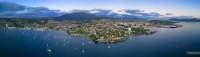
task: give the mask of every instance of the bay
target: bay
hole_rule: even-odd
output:
[[[154,34],[150,35],[132,36],[130,36],[126,41],[114,44],[97,44],[90,40],[86,38],[77,36],[70,36],[65,33],[66,32],[58,31],[43,31],[45,32],[39,31],[26,30],[12,29],[0,29],[0,57],[182,57],[199,56],[197,55],[193,55],[187,54],[187,52],[194,51],[200,51],[200,23],[198,22],[182,22],[183,27],[179,28],[162,28],[156,29],[159,31]]]

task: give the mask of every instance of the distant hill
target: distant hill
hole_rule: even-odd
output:
[[[68,13],[58,17],[56,17],[56,19],[61,20],[77,20],[81,21],[88,20],[97,19],[101,19],[101,17],[99,17],[93,14],[82,12],[78,12],[76,13]]]
[[[94,9],[90,10],[74,10],[70,11],[63,15],[55,18],[60,19],[64,19],[79,20],[84,20],[99,19],[110,19],[125,20],[132,20],[141,19],[141,20],[148,19],[152,19],[157,18],[161,15],[157,13],[142,13],[142,11],[138,10],[130,10],[126,9],[117,11],[110,10],[98,9]]]
[[[0,12],[9,12],[7,11],[13,12],[21,10],[24,10],[25,8],[25,6],[13,3],[9,2],[0,2]]]
[[[200,22],[200,19],[198,18],[191,18],[183,19],[171,18],[173,19],[168,19],[174,21],[187,22]]]
[[[60,10],[51,10],[47,8],[43,7],[30,7],[14,3],[8,2],[0,1],[0,17],[3,18],[33,18],[48,17],[54,17],[59,16],[63,14],[65,13],[58,11]]]

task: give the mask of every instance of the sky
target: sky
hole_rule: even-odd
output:
[[[200,17],[200,0],[0,0],[1,1],[7,1],[16,3],[28,6],[35,7],[46,7],[52,9],[57,9],[65,11],[76,9],[88,10],[91,9],[111,9],[115,10],[124,9],[136,9],[143,10],[147,12],[157,12],[163,14],[167,13],[171,13],[178,16],[189,16]]]

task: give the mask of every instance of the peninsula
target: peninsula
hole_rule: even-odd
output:
[[[53,20],[40,20],[22,19],[0,19],[0,27],[9,28],[7,29],[16,28],[20,28],[32,30],[44,31],[47,30],[55,30],[64,31],[69,35],[81,36],[86,37],[97,43],[103,43],[108,44],[120,42],[126,40],[131,35],[142,35],[151,34],[155,32],[156,32],[153,28],[159,27],[162,28],[175,28],[180,27],[180,25],[176,25],[175,22],[167,21],[160,21],[156,20],[146,21],[136,21],[118,20],[103,19],[99,20],[93,20],[85,22],[76,21],[66,20],[61,21]]]

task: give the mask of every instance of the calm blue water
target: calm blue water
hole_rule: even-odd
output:
[[[184,25],[184,27],[175,29],[159,29],[159,32],[156,33],[152,35],[144,36],[140,36],[134,37],[136,36],[131,36],[127,41],[118,43],[116,44],[105,45],[101,44],[96,44],[86,38],[76,36],[69,36],[63,32],[59,31],[52,31],[42,32],[38,31],[20,30],[14,29],[12,30],[0,29],[0,57],[186,57],[195,56],[193,55],[187,55],[188,50],[189,51],[200,51],[200,23],[180,23]]]

